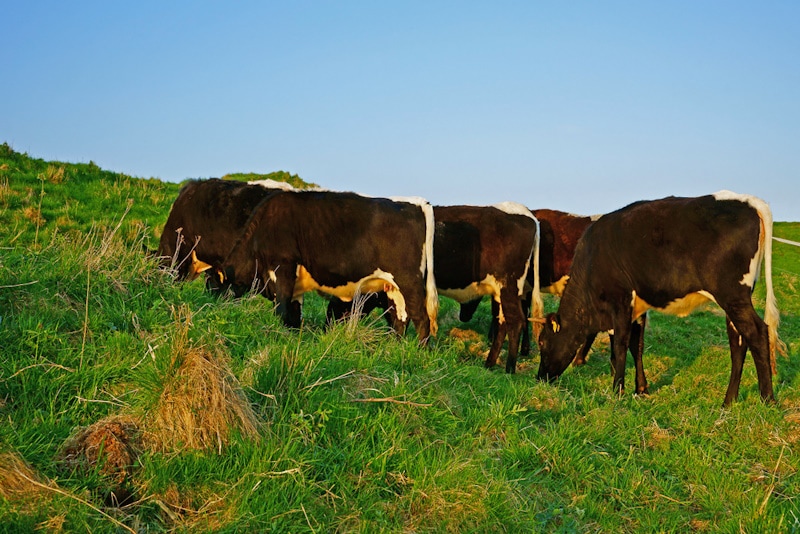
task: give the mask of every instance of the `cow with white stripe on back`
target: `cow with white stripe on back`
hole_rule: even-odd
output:
[[[505,202],[491,206],[434,206],[436,229],[434,241],[434,266],[438,293],[464,304],[488,294],[497,306],[497,333],[493,337],[491,347],[485,363],[486,367],[494,367],[504,342],[508,338],[506,372],[515,373],[521,332],[528,324],[521,302],[526,293],[532,293],[536,313],[540,315],[542,306],[539,291],[538,269],[539,223],[527,208],[515,202]]]
[[[485,365],[490,368],[495,365],[505,339],[509,339],[506,371],[512,373],[516,370],[520,333],[528,324],[521,300],[533,294],[539,311],[542,307],[538,287],[538,270],[535,264],[538,258],[538,221],[525,206],[513,202],[505,202],[490,206],[434,206],[435,229],[434,238],[434,271],[438,293],[462,303],[478,302],[483,296],[490,295],[497,318],[493,327],[495,331]],[[328,319],[333,320],[340,319],[351,312],[350,303],[332,299],[328,307]],[[393,312],[383,293],[370,295],[362,312],[366,313],[375,308],[388,309],[390,318]]]
[[[746,350],[750,348],[756,367],[760,395],[766,402],[774,401],[772,374],[775,368],[774,353],[783,346],[777,335],[779,316],[771,278],[772,240],[772,215],[767,203],[755,197],[720,190],[717,194],[693,198],[671,197],[653,201],[641,201],[601,217],[588,228],[578,243],[570,273],[557,313],[547,316],[539,341],[541,357],[538,378],[553,380],[564,371],[589,334],[613,329],[614,390],[623,390],[626,354],[633,322],[651,308],[686,317],[698,304],[715,301],[725,311],[732,365],[724,406],[737,399]],[[766,285],[766,307],[763,321],[755,312],[751,297],[763,261]],[[636,367],[636,390],[647,389],[642,363],[638,361]]]
[[[539,266],[538,273],[541,292],[560,296],[566,284],[576,245],[585,229],[600,216],[583,216],[550,209],[530,210],[539,222],[540,243],[539,248]],[[462,322],[470,321],[476,311],[481,299],[477,299],[461,304],[459,317]],[[526,325],[522,331],[522,338],[519,355],[526,356],[530,353],[530,331]],[[493,300],[491,304],[492,322],[489,332],[489,339],[493,340],[497,330],[498,304]],[[587,341],[583,350],[576,355],[574,362],[577,366],[583,364],[595,337],[593,334]],[[523,297],[523,312],[529,314],[531,307],[531,295],[529,290]],[[529,286],[533,286],[535,272],[529,269],[528,276]],[[533,328],[537,339],[541,326],[534,321]]]
[[[278,192],[256,207],[244,232],[218,271],[225,284],[249,285],[275,299],[278,313],[288,326],[300,327],[303,293],[314,290],[332,295],[346,302],[358,295],[373,292],[385,292],[394,306],[393,327],[402,335],[409,319],[413,322],[420,342],[427,343],[429,336],[436,334],[438,302],[433,271],[433,209],[427,202],[418,198],[370,198],[351,193],[323,191]]]

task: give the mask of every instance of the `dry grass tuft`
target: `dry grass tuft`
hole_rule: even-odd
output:
[[[484,360],[488,355],[489,351],[489,347],[482,335],[472,330],[462,329],[455,327],[449,331],[448,336],[454,340],[454,346],[459,353],[464,354],[463,359],[472,359],[472,357],[477,357]],[[497,363],[500,363],[501,356]]]
[[[40,226],[46,223],[46,221],[43,217],[39,208],[33,206],[29,206],[23,209],[23,216],[30,221],[38,226]]]
[[[660,427],[654,419],[649,426],[643,429],[643,435],[645,444],[649,449],[664,450],[669,449],[671,443],[674,439],[673,433],[668,429]]]
[[[18,194],[10,188],[9,179],[4,177],[0,182],[0,203],[11,197]],[[2,166],[0,166],[0,170],[3,170]]]
[[[174,375],[168,378],[158,404],[146,429],[146,440],[153,449],[163,451],[183,448],[196,449],[216,448],[220,453],[229,440],[231,429],[237,429],[245,436],[254,437],[258,434],[259,422],[253,409],[224,358],[213,354],[202,348],[190,348],[175,355]]]
[[[44,172],[43,179],[51,183],[56,184],[62,184],[65,180],[65,166],[61,165],[56,165],[50,164]]]
[[[140,423],[134,418],[129,416],[110,416],[87,427],[78,429],[62,446],[57,456],[56,460],[67,469],[87,473],[97,470],[109,483],[108,497],[115,503],[125,502],[130,496],[129,486],[135,464],[141,449]]]
[[[63,445],[57,456],[58,461],[71,469],[93,469],[99,465],[101,473],[108,476],[117,482],[122,483],[128,477],[141,449],[139,424],[137,420],[129,416],[110,416],[91,425],[77,430]]]
[[[0,452],[0,497],[10,501],[21,500],[29,500],[40,496],[50,487],[56,487],[54,483],[42,477],[22,458],[15,452]]]
[[[455,339],[463,341],[480,342],[484,339],[478,333],[473,330],[467,330],[454,327],[449,331],[449,336]]]
[[[690,520],[688,525],[692,532],[707,532],[711,530],[713,526],[712,522],[709,520],[695,519]]]
[[[165,514],[172,527],[172,531],[194,531],[215,532],[220,530],[236,518],[236,505],[223,495],[206,492],[201,490],[193,491],[180,490],[176,485],[172,484],[163,493],[149,496]]]

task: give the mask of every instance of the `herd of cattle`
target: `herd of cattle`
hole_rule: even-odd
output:
[[[354,300],[360,301],[366,309],[383,308],[392,327],[402,335],[410,319],[422,344],[437,333],[438,294],[461,303],[460,319],[469,321],[483,296],[490,296],[492,304],[491,346],[485,365],[492,368],[507,340],[506,372],[514,373],[518,355],[530,352],[530,321],[540,349],[539,379],[554,380],[573,362],[582,363],[597,333],[611,332],[611,363],[615,390],[623,390],[627,349],[635,360],[637,394],[648,392],[641,358],[646,312],[651,308],[682,316],[711,299],[725,311],[732,365],[725,406],[736,400],[747,347],[753,355],[761,398],[774,401],[772,384],[779,318],[771,277],[772,216],[768,204],[757,198],[725,191],[695,198],[672,197],[635,203],[600,217],[582,217],[548,209],[530,210],[514,201],[490,206],[432,206],[422,198],[379,198],[322,190],[297,190],[277,181],[243,182],[211,179],[188,182],[176,198],[160,239],[158,256],[184,280],[204,275],[211,291],[258,292],[275,301],[277,312],[287,326],[300,326],[304,293],[315,290],[330,296],[328,319],[338,319],[351,312]],[[757,314],[750,299],[763,262],[766,282],[766,307],[763,321]],[[558,312],[543,317],[542,291],[561,296]]]

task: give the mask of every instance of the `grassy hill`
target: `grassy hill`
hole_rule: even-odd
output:
[[[305,324],[299,332],[284,329],[265,298],[215,299],[207,295],[200,282],[178,284],[142,253],[142,246],[154,247],[180,185],[105,171],[94,165],[42,161],[0,145],[0,477],[0,531],[107,532],[476,532],[610,532],[693,531],[795,532],[800,530],[800,456],[800,354],[800,249],[775,242],[774,277],[782,315],[780,334],[790,347],[790,357],[780,360],[776,384],[777,406],[765,406],[759,399],[752,359],[746,362],[739,402],[726,411],[720,407],[731,368],[723,317],[714,307],[685,319],[652,314],[646,335],[645,366],[651,386],[651,396],[612,395],[607,342],[598,341],[586,366],[571,369],[553,386],[536,381],[537,355],[523,362],[516,376],[482,369],[489,312],[485,302],[472,323],[459,324],[455,304],[442,298],[439,336],[431,350],[419,349],[413,336],[398,340],[375,315],[357,323],[324,328],[324,300],[312,294],[304,306]],[[775,235],[800,241],[800,223],[777,223]],[[763,306],[763,288],[757,288],[756,305]]]

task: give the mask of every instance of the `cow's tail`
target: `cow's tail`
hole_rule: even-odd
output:
[[[788,349],[784,342],[779,338],[777,330],[780,322],[780,316],[774,292],[772,280],[772,252],[773,222],[771,210],[767,204],[763,203],[758,209],[762,225],[762,234],[764,254],[764,271],[766,291],[766,299],[764,321],[768,327],[770,355],[770,363],[773,374],[777,373],[776,351],[785,356]]]
[[[539,252],[540,247],[541,227],[538,219],[534,217],[536,232],[532,256],[533,280],[534,280],[532,289],[530,317],[535,339],[538,339],[542,324],[534,319],[544,318],[544,308],[540,286],[540,269],[539,271],[540,256]]]
[[[429,319],[430,329],[430,335],[436,337],[438,330],[438,313],[439,303],[438,296],[434,274],[434,256],[433,249],[435,224],[433,208],[429,202],[423,202],[421,205],[425,218],[426,226],[425,244],[423,248],[423,261],[425,266],[426,308]]]

